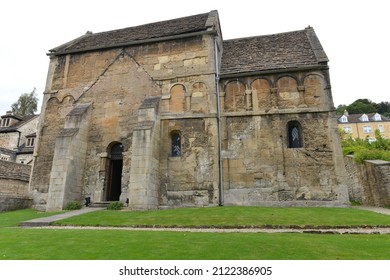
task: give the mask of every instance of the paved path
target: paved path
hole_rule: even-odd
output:
[[[28,227],[37,227],[48,226],[53,222],[71,217],[83,214],[100,210],[104,209],[106,208],[83,208],[79,210],[69,211],[65,213],[60,214],[47,217],[44,217],[26,221],[21,223],[21,226]]]
[[[351,208],[356,208],[356,209],[372,211],[378,213],[389,215],[390,215],[390,209],[386,208],[371,206],[354,206]]]
[[[256,228],[183,228],[137,227],[93,227],[85,226],[81,227],[67,226],[51,226],[50,223],[63,219],[74,216],[90,212],[101,210],[106,208],[84,208],[79,210],[71,211],[62,214],[41,218],[31,220],[23,222],[20,226],[27,227],[55,229],[60,229],[109,230],[120,230],[143,231],[164,231],[187,232],[205,232],[228,233],[302,233],[325,234],[390,234],[390,227],[386,227],[344,228],[260,228],[262,227]],[[378,207],[366,206],[355,206],[352,208],[363,210],[371,211],[383,214],[390,215],[390,209]]]
[[[117,230],[140,231],[159,231],[182,232],[195,232],[224,233],[299,233],[322,234],[390,234],[390,228],[384,228],[380,227],[376,228],[307,228],[303,229],[295,228],[178,228],[150,227],[102,227],[80,226],[41,226],[33,228],[42,229],[42,228],[49,229],[57,229],[70,230],[74,229],[81,230]]]

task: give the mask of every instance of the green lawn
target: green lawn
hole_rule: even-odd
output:
[[[309,260],[366,259],[371,260],[390,259],[390,235],[340,234],[261,233],[199,233],[179,232],[90,229],[44,229],[15,227],[19,222],[54,213],[41,213],[30,210],[24,210],[4,213],[0,213],[0,260],[73,260],[77,259],[96,260],[151,260],[155,259],[170,260],[250,260],[254,259],[283,260]],[[187,209],[143,212],[111,211],[100,211],[77,217],[79,218],[102,220],[102,224],[121,225],[128,223],[130,217],[139,219],[139,224],[143,224],[147,221],[152,224],[171,225],[208,225],[217,224],[222,225],[283,224],[305,225],[305,220],[314,225],[330,225],[339,226],[348,221],[353,224],[368,224],[368,218],[374,224],[389,225],[389,216],[354,209],[290,208],[232,207],[217,207],[219,208]],[[302,215],[306,212],[307,217],[297,217],[299,210]],[[318,217],[320,222],[315,223],[313,215]],[[338,224],[336,215],[340,215]],[[201,223],[196,223],[197,216]]]
[[[276,227],[281,226],[286,227],[290,226],[297,227],[337,227],[344,226],[348,227],[361,226],[390,226],[390,216],[362,210],[347,208],[290,208],[256,207],[211,207],[207,208],[197,208],[175,209],[159,211],[99,211],[77,216],[56,222],[57,225],[109,226],[155,226],[178,227],[248,227],[255,226],[259,227],[270,226]]]

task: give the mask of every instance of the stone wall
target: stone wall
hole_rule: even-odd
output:
[[[29,178],[31,169],[30,165],[21,164],[10,162],[4,161],[0,161],[0,211],[4,211],[18,209],[27,208],[31,206],[32,200],[28,196],[28,192]]]
[[[356,163],[352,155],[345,157],[345,163],[348,175],[348,187],[350,200],[356,201],[366,205],[382,206],[386,206],[390,205],[390,162],[378,160],[367,160],[362,164]]]
[[[35,202],[51,209],[61,208],[68,199],[81,199],[91,197],[93,202],[111,200],[110,191],[120,186],[120,200],[124,202],[128,198],[130,208],[139,209],[216,205],[220,204],[219,159],[219,120],[222,128],[223,195],[227,205],[301,205],[338,206],[348,204],[348,194],[344,184],[345,168],[340,159],[341,155],[327,69],[305,70],[288,73],[274,72],[216,79],[214,36],[210,34],[200,35],[194,36],[95,51],[54,56],[51,59],[43,104],[31,185]],[[90,104],[88,115],[81,126],[69,126],[69,118],[80,104]],[[117,144],[121,147],[121,176],[113,166],[118,159],[110,153]],[[290,128],[299,129],[299,147],[290,147]],[[217,101],[220,101],[221,119],[217,119]]]
[[[0,135],[0,147],[5,148],[11,150],[16,150],[18,147],[18,143],[20,135],[19,132],[15,131],[10,132],[2,133]]]

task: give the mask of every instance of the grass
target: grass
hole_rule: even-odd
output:
[[[390,259],[390,236],[386,235],[325,235],[305,234],[229,233],[200,233],[135,231],[117,230],[77,230],[73,229],[63,230],[37,229],[0,229],[0,259],[24,260],[28,259],[39,260],[157,260],[255,260],[263,259],[275,260],[299,260],[376,259]]]
[[[199,260],[257,260],[261,259],[276,260],[311,260],[364,259],[369,260],[390,259],[390,235],[372,235],[360,234],[356,235],[322,234],[271,233],[204,233],[149,231],[139,231],[95,229],[55,229],[17,228],[16,225],[23,221],[55,213],[41,213],[30,210],[24,210],[0,213],[0,260]],[[306,221],[316,225],[333,225],[342,226],[346,221],[350,224],[368,224],[389,225],[389,216],[353,209],[319,208],[274,208],[252,207],[217,207],[219,208],[186,209],[140,212],[118,211],[98,211],[69,219],[74,223],[77,218],[82,225],[89,221],[107,225],[123,225],[135,223],[163,224],[168,225],[218,225],[286,224],[304,225]]]
[[[344,208],[283,208],[261,207],[211,207],[209,208],[198,208],[176,209],[157,211],[100,211],[88,213],[84,215],[76,216],[56,222],[55,224],[60,225],[97,226],[134,226],[197,227],[257,227],[270,226],[276,227],[281,226],[286,227],[290,226],[297,227],[338,227],[343,226],[347,227],[360,226],[390,226],[390,216],[356,209]]]
[[[0,212],[0,228],[5,227],[17,227],[22,222],[28,220],[50,216],[58,214],[64,212],[42,212],[31,209],[26,209],[22,210],[4,212]]]

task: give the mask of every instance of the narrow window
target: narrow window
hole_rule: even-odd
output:
[[[299,122],[293,121],[288,123],[288,147],[291,148],[301,148],[302,146],[301,132],[301,128]]]
[[[177,157],[181,156],[181,138],[179,133],[177,132],[175,132],[171,134],[171,156],[173,157]]]

